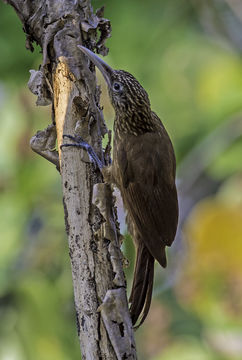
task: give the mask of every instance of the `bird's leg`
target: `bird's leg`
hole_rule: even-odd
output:
[[[87,152],[91,161],[95,166],[95,167],[100,169],[101,170],[104,166],[104,164],[99,158],[95,152],[91,145],[90,145],[81,138],[83,137],[77,136],[73,136],[64,134],[62,139],[67,138],[73,140],[73,143],[66,143],[61,145],[61,149],[63,149],[63,147],[75,147],[83,149],[85,149]]]
[[[50,124],[46,129],[39,131],[32,137],[30,141],[30,145],[33,151],[34,151],[55,165],[58,171],[60,170],[59,159],[58,151],[56,149],[56,139],[57,137],[56,132],[56,128],[54,124]]]

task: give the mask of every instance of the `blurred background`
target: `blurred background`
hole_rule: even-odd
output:
[[[108,41],[110,52],[106,60],[114,68],[124,69],[134,74],[149,94],[153,110],[161,117],[173,141],[178,165],[177,181],[180,200],[180,224],[175,244],[169,252],[169,264],[166,270],[156,267],[156,280],[151,311],[145,323],[136,334],[139,359],[164,360],[215,360],[242,359],[242,143],[241,139],[242,121],[242,6],[241,0],[136,0],[110,1],[93,0],[94,9],[106,5],[105,15],[112,23],[112,36]],[[25,38],[20,22],[12,8],[0,2],[0,11],[0,239],[0,360],[60,360],[81,359],[76,329],[68,248],[64,227],[60,178],[54,167],[29,149],[29,140],[35,132],[50,123],[50,107],[36,107],[34,98],[27,88],[29,69],[37,69],[42,60],[38,48],[33,54],[25,50]],[[126,235],[124,250],[132,265],[126,270],[129,287],[131,282],[134,253],[130,238]],[[103,102],[106,121],[112,127],[113,112],[103,85]]]

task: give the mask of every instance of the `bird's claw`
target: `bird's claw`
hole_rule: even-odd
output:
[[[63,139],[66,138],[72,139],[74,143],[66,143],[61,145],[60,147],[61,149],[64,147],[75,147],[83,149],[85,149],[87,152],[91,161],[95,166],[95,168],[99,168],[100,170],[103,168],[103,164],[101,160],[98,157],[91,145],[90,145],[86,142],[79,136],[75,136],[64,134],[63,135]]]

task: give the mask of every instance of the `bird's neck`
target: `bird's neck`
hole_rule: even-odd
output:
[[[115,111],[114,131],[119,134],[131,134],[137,136],[147,132],[155,131],[155,125],[152,120],[152,113],[150,107],[144,108],[136,108],[131,111],[123,112]]]

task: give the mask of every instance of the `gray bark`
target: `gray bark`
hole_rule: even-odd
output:
[[[96,84],[95,74],[77,48],[76,44],[83,44],[104,55],[108,52],[104,44],[106,38],[110,35],[110,22],[103,18],[103,8],[94,14],[89,0],[58,0],[25,0],[4,0],[14,7],[24,26],[27,48],[33,50],[32,41],[36,42],[43,48],[43,62],[39,71],[31,71],[29,87],[38,97],[37,104],[42,106],[52,103],[54,123],[46,130],[38,132],[31,142],[31,147],[47,159],[54,163],[61,171],[66,229],[68,236],[78,329],[83,359],[137,359],[132,326],[129,314],[126,293],[126,285],[122,267],[122,255],[120,251],[120,236],[111,188],[108,184],[103,184],[101,174],[93,165],[84,150],[69,147],[60,151],[63,134],[80,135],[93,146],[99,157],[103,160],[102,145],[102,137],[107,131],[99,104],[100,91]],[[55,141],[55,123],[56,125],[60,164],[58,160],[58,152],[52,148]],[[101,32],[97,39],[97,30]]]

